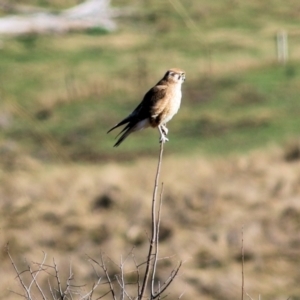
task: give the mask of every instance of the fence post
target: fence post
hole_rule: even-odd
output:
[[[278,62],[285,65],[288,59],[288,38],[287,33],[283,30],[279,31],[278,31],[276,36],[277,50],[277,58]]]

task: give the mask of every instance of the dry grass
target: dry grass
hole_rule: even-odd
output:
[[[163,162],[162,177],[165,185],[161,245],[161,256],[176,255],[171,260],[175,264],[180,259],[187,260],[176,283],[172,288],[172,293],[175,297],[185,290],[185,298],[218,299],[230,299],[239,297],[241,285],[241,265],[240,261],[241,229],[244,225],[245,271],[245,290],[253,297],[260,294],[266,299],[281,299],[299,295],[299,282],[300,212],[299,198],[300,190],[300,160],[286,161],[282,150],[270,150],[264,153],[258,152],[245,156],[209,160],[199,157],[184,158],[170,157]],[[77,282],[90,282],[93,272],[84,254],[97,258],[101,249],[116,261],[129,252],[132,246],[136,245],[135,253],[138,258],[144,259],[148,242],[146,232],[149,227],[151,198],[156,162],[151,159],[140,160],[130,165],[122,165],[111,163],[96,166],[86,165],[43,165],[36,161],[24,156],[19,157],[13,171],[8,172],[8,167],[2,163],[0,175],[1,221],[1,248],[9,241],[12,255],[21,266],[24,259],[38,261],[42,259],[42,251],[47,252],[50,260],[54,256],[61,269],[68,271],[68,265],[71,259]],[[1,254],[1,299],[15,299],[15,295],[10,294],[6,288],[17,290],[15,275],[4,250]],[[158,268],[160,277],[165,273],[168,266],[162,263]]]

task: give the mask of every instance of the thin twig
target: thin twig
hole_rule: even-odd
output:
[[[158,253],[159,237],[159,233],[161,217],[162,198],[163,192],[163,182],[162,185],[159,200],[159,206],[157,216],[156,230],[156,234],[155,249],[153,267],[152,271],[152,275],[151,294],[153,298],[154,292],[154,284],[156,271],[158,258]]]
[[[109,291],[97,298],[96,300],[102,299],[103,298],[110,293],[111,293],[111,290],[109,290]]]
[[[103,254],[101,252],[101,260],[102,264],[101,266],[104,272],[108,282],[109,283],[110,291],[114,300],[116,300],[116,297],[113,286],[111,279],[108,273],[108,271],[104,262],[103,258]]]
[[[141,288],[140,283],[140,277],[139,266],[138,266],[134,255],[132,252],[132,258],[136,268],[137,280],[137,295],[141,294],[140,293]]]
[[[159,295],[158,300],[160,299],[161,285],[159,280],[158,285],[158,289]],[[153,292],[151,296],[153,297]]]
[[[56,298],[53,291],[52,287],[50,283],[49,278],[48,279],[48,283],[50,292],[52,296],[53,300],[57,299]]]
[[[6,251],[15,270],[20,283],[21,284],[23,288],[26,293],[26,296],[23,296],[27,299],[30,299],[30,292],[26,286],[26,285],[20,275],[20,273],[17,268],[17,267],[14,262],[12,256],[10,255],[9,248],[9,244],[7,244],[6,247]]]
[[[90,261],[91,260],[93,260],[89,258],[90,265],[91,265],[94,271],[97,276],[98,279],[101,278],[101,277],[95,267]]]
[[[122,290],[121,294],[122,293],[120,296],[121,300],[124,300],[125,298],[125,294],[129,300],[132,300],[132,298],[127,292],[125,288],[125,285],[128,285],[128,283],[125,284],[124,280],[124,276],[122,279],[122,276],[120,280],[119,278],[120,277],[116,275],[116,279],[118,283]]]
[[[160,296],[169,286],[177,275],[182,264],[182,261],[180,261],[178,266],[175,270],[174,269],[171,273],[168,279],[167,280],[160,289],[161,290],[154,295],[152,295],[152,299],[154,299]]]
[[[253,299],[248,293],[245,294],[248,296],[250,300],[254,300]]]
[[[184,294],[186,292],[183,292],[179,295],[178,299],[182,299],[181,298]]]
[[[124,274],[124,264],[122,256],[121,257],[120,268],[121,272],[120,279],[121,277],[121,282],[119,282],[118,277],[116,277],[120,285],[122,291],[121,294],[122,292],[121,300],[124,300],[125,294],[125,289]],[[126,259],[125,260],[126,262]]]
[[[148,280],[149,278],[151,265],[150,264],[153,248],[156,238],[156,198],[158,186],[159,177],[160,173],[162,159],[163,151],[163,143],[160,143],[160,149],[158,162],[153,193],[152,202],[152,235],[149,247],[149,250],[147,258],[147,262],[144,279],[141,288],[141,292],[138,298],[140,300],[143,298],[148,284]]]
[[[12,293],[17,295],[26,299],[29,299],[27,298],[26,297],[24,294],[21,294],[10,289],[7,290]]]
[[[71,281],[75,278],[74,277],[72,270],[72,266],[70,262],[70,265],[69,276],[66,283],[66,288],[64,292],[64,295],[67,295],[69,293],[71,296],[74,291],[75,293],[75,289],[72,291],[71,287],[76,287],[77,289],[77,286],[71,285]]]
[[[29,267],[29,271],[32,277],[32,281],[28,289],[30,290],[33,283],[34,283],[41,294],[43,299],[46,300],[46,297],[43,292],[38,282],[37,283],[37,278],[40,272],[43,271],[44,271],[44,265],[47,255],[44,251],[44,257],[42,262],[39,266],[38,271],[37,269],[35,276],[34,273],[31,269],[30,265],[27,267]]]
[[[60,293],[60,298],[63,300],[64,298],[64,292],[63,294],[62,289],[61,282],[59,276],[59,271],[54,258],[53,257],[53,261],[55,273],[55,277],[57,281],[58,289],[59,295]]]
[[[102,278],[100,277],[98,277],[98,281],[97,282],[93,284],[92,288],[88,293],[81,297],[82,300],[87,298],[88,296],[88,299],[92,299],[93,293],[95,290],[100,284]]]

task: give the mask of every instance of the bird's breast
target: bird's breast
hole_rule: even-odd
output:
[[[177,113],[180,107],[182,94],[180,88],[179,90],[175,90],[170,96],[170,98],[168,102],[168,106],[166,107],[165,116],[163,123],[166,123],[171,120],[173,116]]]
[[[176,86],[172,85],[174,86],[169,86],[169,87],[163,99],[156,103],[151,112],[151,115],[149,119],[150,124],[152,127],[156,127],[162,124],[164,124],[171,120],[173,116],[177,113],[180,107],[181,101],[181,85]]]

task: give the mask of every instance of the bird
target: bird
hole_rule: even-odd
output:
[[[177,68],[170,68],[165,74],[162,79],[145,94],[140,104],[134,109],[132,113],[111,128],[107,133],[108,133],[120,126],[127,124],[117,136],[121,135],[115,144],[114,147],[118,146],[132,133],[149,127],[158,128],[160,135],[159,143],[166,143],[169,139],[167,138],[168,130],[166,125],[178,111],[180,107],[182,95],[181,88],[182,83],[185,81],[185,71]]]

